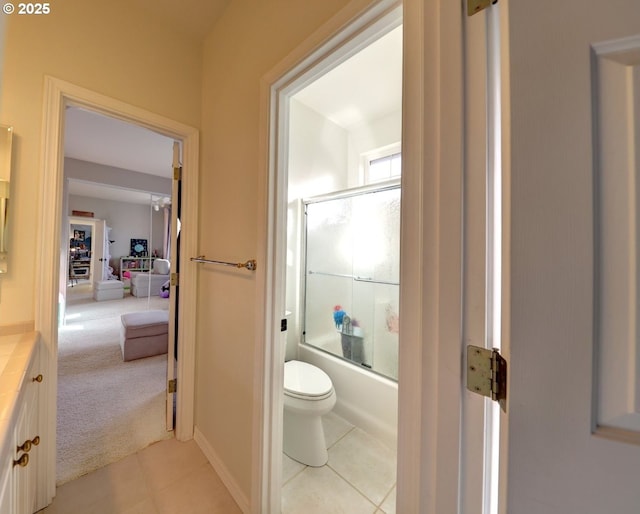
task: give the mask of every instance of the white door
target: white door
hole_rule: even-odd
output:
[[[503,80],[504,252],[503,349],[509,364],[508,412],[501,419],[501,512],[513,514],[635,514],[640,512],[640,447],[631,430],[609,430],[600,414],[610,400],[600,394],[601,388],[618,375],[627,377],[628,408],[637,414],[640,377],[637,336],[621,342],[610,352],[629,355],[618,369],[604,376],[597,371],[606,365],[602,350],[616,344],[601,328],[609,324],[635,326],[638,316],[622,310],[608,312],[602,307],[603,295],[612,277],[635,289],[636,276],[620,270],[602,270],[602,223],[611,205],[602,195],[611,175],[601,165],[608,157],[607,140],[615,130],[604,126],[605,118],[611,117],[638,152],[640,139],[635,127],[640,120],[637,100],[640,96],[640,49],[625,51],[622,39],[640,35],[640,2],[636,0],[573,0],[530,2],[501,0]],[[613,40],[619,51],[615,59],[625,71],[618,99],[624,102],[616,117],[602,110],[602,66],[598,67],[597,48]],[[640,170],[631,143],[626,155],[633,164],[625,179],[632,186],[620,188],[619,202],[636,199],[635,183]],[[634,215],[615,223],[628,223],[631,228],[627,235],[637,247]],[[621,307],[636,306],[636,297],[631,295]],[[634,271],[638,262],[632,249],[633,262],[629,269]]]
[[[108,247],[106,241],[106,220],[93,220],[92,249],[92,268],[93,282],[107,280],[107,275],[106,271],[109,264],[107,254]]]
[[[172,184],[171,222],[170,237],[170,253],[167,257],[171,263],[171,273],[179,273],[179,243],[178,245],[181,185],[179,177],[182,171],[180,149],[180,143],[174,141],[173,148],[173,166],[174,173]],[[178,323],[179,288],[177,284],[171,286],[169,308],[168,347],[167,374],[167,385],[177,378],[175,372],[176,362],[176,348]],[[174,406],[175,390],[167,386],[166,403],[166,423],[168,431],[174,429]]]

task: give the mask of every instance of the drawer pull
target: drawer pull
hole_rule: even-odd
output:
[[[43,375],[41,374],[39,374],[31,380],[34,382],[36,382],[41,383],[43,380]]]
[[[25,452],[29,452],[31,450],[32,444],[30,440],[26,440],[23,444],[17,447],[17,451],[19,452],[21,451]]]
[[[32,448],[32,446],[36,446],[40,444],[40,439],[37,435],[34,439],[30,440],[27,439],[22,445],[17,447],[17,451],[29,452]]]
[[[18,460],[14,460],[13,463],[14,468],[17,465],[21,467],[25,467],[28,465],[29,461],[29,455],[25,453]]]

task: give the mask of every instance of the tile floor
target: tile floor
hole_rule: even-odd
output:
[[[241,511],[194,441],[184,442],[169,439],[154,444],[122,460],[60,486],[53,504],[39,512],[43,514],[234,514]],[[364,513],[369,514],[395,514],[396,474],[396,456],[395,452],[331,412],[323,418],[329,455],[329,464],[320,468],[307,467],[283,455],[282,514]]]
[[[241,513],[239,508],[194,441],[179,442],[173,438],[152,445],[115,463],[60,486],[52,505],[42,510],[41,514],[201,514],[230,514]]]
[[[323,514],[327,513],[364,514],[395,514],[396,493],[396,453],[360,429],[353,426],[334,413],[323,416],[325,435],[329,452],[329,461],[324,467],[318,468],[307,467],[283,455],[283,475],[282,514]]]

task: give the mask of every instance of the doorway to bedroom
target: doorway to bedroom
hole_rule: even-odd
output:
[[[175,259],[177,216],[173,194],[174,140],[141,127],[76,107],[69,107],[65,112],[64,198],[63,202],[60,289],[61,303],[58,338],[57,483],[61,484],[124,457],[152,443],[172,436],[174,405],[168,406],[166,395],[168,366],[175,367],[175,352],[168,353],[169,316],[175,318],[178,290],[169,286],[171,265]],[[164,347],[137,359],[126,353],[121,334],[123,316],[158,315],[163,316],[164,333],[152,336],[164,340]],[[181,146],[177,142],[177,161]]]

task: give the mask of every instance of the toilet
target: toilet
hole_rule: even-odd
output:
[[[305,465],[317,467],[325,465],[328,460],[328,456],[321,416],[331,411],[336,402],[336,395],[330,377],[323,371],[315,366],[301,361],[292,360],[285,363],[284,368],[284,418],[283,422],[284,442],[284,453],[293,459]]]

